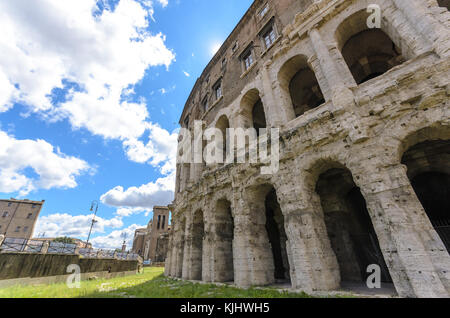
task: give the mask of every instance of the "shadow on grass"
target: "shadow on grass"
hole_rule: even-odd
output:
[[[109,290],[106,285],[103,291],[99,291],[85,295],[83,298],[232,298],[312,298],[305,293],[297,293],[281,292],[278,290],[270,288],[259,288],[241,289],[230,286],[220,286],[212,284],[202,284],[176,280],[166,277],[162,274],[145,282],[131,287],[117,288]]]

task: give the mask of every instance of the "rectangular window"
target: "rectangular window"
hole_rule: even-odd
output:
[[[5,211],[2,216],[4,218],[6,218],[9,214],[9,212]]]
[[[272,25],[263,35],[263,39],[265,44],[266,49],[267,49],[273,45],[276,39],[276,34],[274,29]]]
[[[160,229],[161,215],[158,215],[157,227],[158,231]]]
[[[252,65],[254,61],[253,58],[252,51],[250,50],[243,55],[243,59],[245,71],[247,71]]]
[[[163,215],[162,228],[163,230],[165,227],[165,225],[166,217],[167,216]]]
[[[217,101],[218,100],[222,97],[222,89],[221,82],[220,82],[216,84],[214,88],[215,93],[215,97]]]
[[[27,219],[31,219],[33,215],[33,213],[29,213],[27,216]]]
[[[8,204],[8,206],[9,208],[12,204],[10,201]]]
[[[237,42],[233,45],[232,50],[232,52],[235,53],[236,52],[238,47],[238,43]]]
[[[258,15],[261,20],[267,13],[269,9],[268,5],[266,5],[259,11]]]
[[[208,101],[208,97],[207,96],[203,99],[202,106],[205,113],[208,109],[209,107]]]
[[[27,226],[25,226],[23,230],[24,234],[25,233],[27,232],[29,227]]]
[[[14,231],[16,232],[20,232],[21,226],[17,226],[16,230]]]

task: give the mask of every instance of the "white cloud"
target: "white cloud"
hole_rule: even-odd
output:
[[[57,237],[66,236],[85,240],[88,235],[93,215],[79,215],[73,216],[69,214],[62,214],[58,213],[45,216],[40,216],[37,221],[35,230],[34,232],[35,236],[45,233],[45,237]],[[95,220],[97,221],[93,227],[92,234],[105,233],[107,228],[117,229],[123,227],[123,223],[120,217],[115,217],[111,219],[106,219],[96,216]]]
[[[166,7],[168,4],[168,0],[158,0],[158,2],[163,6],[161,7]]]
[[[144,213],[146,217],[151,211],[150,209],[135,208],[131,208],[121,207],[122,208],[118,208],[115,214],[120,217],[130,217],[130,216],[143,213]]]
[[[170,134],[167,130],[163,129],[158,125],[151,124],[148,126],[149,130],[149,138],[147,144],[145,144],[141,141],[137,139],[131,139],[124,142],[124,147],[128,157],[132,161],[140,163],[148,163],[155,167],[159,166],[163,174],[168,174],[174,171],[176,166],[176,158],[178,139],[178,134],[174,132]]]
[[[183,72],[186,77],[190,77],[190,74],[188,72],[184,71]]]
[[[86,172],[92,171],[92,168],[84,161],[75,157],[64,155],[57,147],[56,151],[53,146],[44,140],[19,140],[0,130],[0,191],[5,193],[20,192],[21,195],[25,195],[31,191],[38,189],[65,188],[73,188],[77,186],[76,177]],[[27,176],[25,172],[26,169],[31,169],[39,178]]]
[[[104,194],[100,198],[103,203],[110,206],[147,209],[153,209],[154,206],[166,206],[173,200],[175,179],[175,172],[165,177],[159,179],[155,182],[151,182],[139,187],[131,187],[126,190],[121,186],[118,186]]]
[[[109,234],[104,236],[97,236],[91,240],[95,248],[108,249],[112,249],[121,248],[124,240],[123,235],[126,234],[126,239],[127,249],[131,249],[133,241],[134,235],[136,229],[147,227],[144,225],[138,225],[134,224],[122,229],[113,231]]]
[[[35,0],[31,7],[28,0],[0,1],[0,28],[3,32],[0,41],[0,112],[9,109],[14,101],[27,105],[31,112],[39,112],[43,117],[54,120],[68,118],[74,128],[86,128],[93,134],[105,137],[126,140],[140,137],[147,128],[148,113],[144,101],[136,103],[126,102],[122,99],[144,76],[147,69],[154,66],[169,66],[175,59],[174,53],[165,46],[165,36],[161,34],[150,34],[148,28],[152,13],[151,2],[143,2],[135,0],[121,0],[113,10],[107,6],[103,11],[99,11],[96,0]],[[70,88],[66,103],[56,104],[52,103],[50,95],[54,88]],[[163,6],[167,5],[167,1],[160,0]]]

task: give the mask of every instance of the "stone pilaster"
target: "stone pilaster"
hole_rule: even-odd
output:
[[[288,181],[292,179],[285,178],[283,183],[277,186],[278,200],[284,216],[285,228],[288,239],[288,250],[290,265],[292,285],[294,288],[301,289],[305,291],[326,290],[331,290],[339,288],[340,277],[338,264],[334,253],[331,247],[326,228],[321,207],[316,194],[316,200],[311,201],[310,197],[314,196],[305,190],[300,190],[301,186],[298,181],[292,182]]]
[[[431,224],[407,177],[405,166],[399,165],[385,169],[370,183],[360,187],[365,195],[369,212],[385,259],[398,293],[403,297],[449,297],[450,283],[450,257],[444,245]]]
[[[450,54],[450,49],[449,32],[447,27],[439,22],[432,14],[432,13],[423,0],[411,0],[407,1],[401,0],[393,0],[396,6],[403,12],[410,24],[421,36],[424,41],[427,40],[439,56],[444,57],[448,57]]]
[[[241,198],[236,209],[235,218],[235,235],[233,243],[234,264],[235,276],[235,284],[240,287],[259,286],[271,284],[275,281],[274,276],[274,270],[273,257],[271,254],[270,245],[265,227],[264,201],[259,200],[250,195],[245,200]]]
[[[332,110],[336,115],[343,113],[344,111],[351,112],[348,116],[342,120],[342,125],[348,130],[351,141],[357,143],[367,140],[368,136],[367,128],[360,124],[360,119],[354,111],[356,106],[353,92],[344,84],[345,80],[339,71],[335,61],[331,55],[329,49],[323,40],[319,32],[316,28],[312,28],[309,32],[309,36],[320,65],[323,75],[324,73],[331,93],[331,97],[333,105]]]

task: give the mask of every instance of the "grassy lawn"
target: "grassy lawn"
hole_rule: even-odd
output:
[[[299,294],[285,292],[281,293],[277,290],[268,288],[253,288],[246,290],[236,288],[228,286],[219,286],[211,284],[197,284],[170,279],[163,276],[163,268],[145,268],[144,273],[130,276],[111,279],[107,280],[85,281],[81,281],[81,288],[77,289],[70,289],[64,284],[43,285],[31,286],[19,286],[0,289],[0,298],[75,298],[79,297],[98,298],[308,298],[308,295],[303,293]]]

